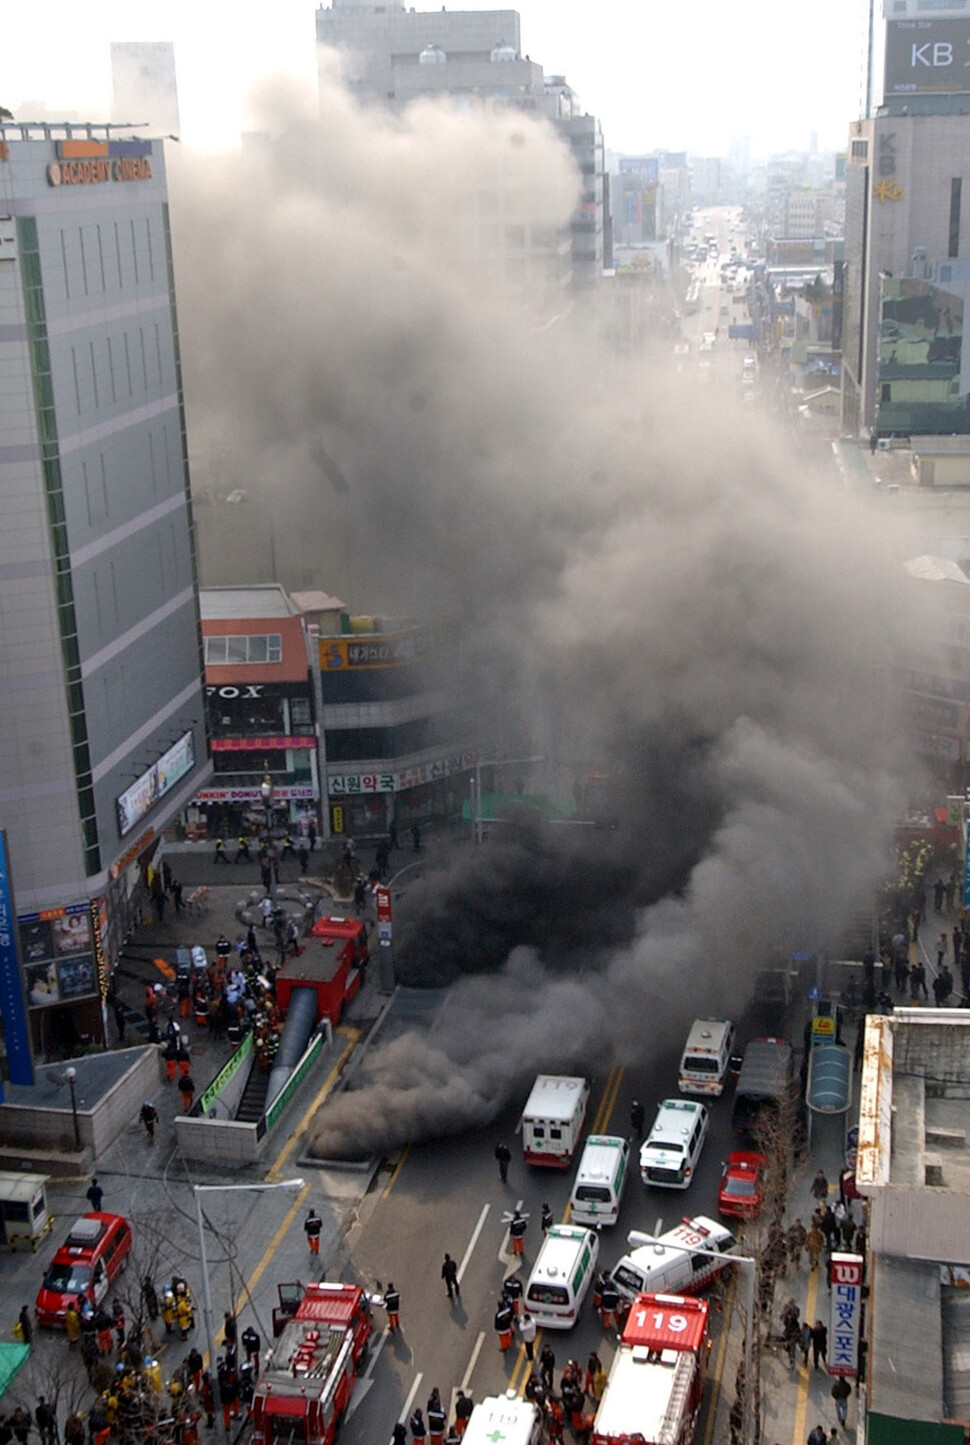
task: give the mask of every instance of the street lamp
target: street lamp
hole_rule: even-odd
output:
[[[266,846],[266,853],[269,870],[269,894],[274,903],[276,898],[276,884],[272,853],[272,811],[274,795],[274,784],[268,769],[268,763],[264,758],[264,773],[260,788],[260,795],[263,803]]]
[[[741,1438],[745,1445],[749,1442],[750,1404],[753,1394],[752,1365],[752,1346],[753,1342],[756,1260],[748,1256],[730,1255],[729,1259],[746,1274],[746,1318],[745,1329],[744,1374],[745,1385],[744,1392],[742,1430]],[[659,1245],[662,1251],[670,1246],[654,1236],[634,1230],[629,1232],[627,1239],[630,1246]],[[726,1259],[723,1252],[698,1248],[691,1245],[690,1254],[721,1260]]]
[[[474,821],[474,840],[476,844],[481,844],[484,836],[482,810],[481,791],[481,766],[522,765],[537,763],[545,760],[543,754],[524,758],[476,758],[474,790],[475,794]]]
[[[72,1066],[68,1066],[65,1070],[65,1077],[69,1086],[71,1101],[75,1142],[76,1149],[80,1151],[82,1147],[77,1110],[76,1093],[75,1089],[76,1069]]]
[[[214,1379],[213,1388],[215,1394],[216,1347],[212,1319],[212,1309],[205,1244],[204,1217],[202,1207],[203,1194],[242,1192],[264,1192],[280,1190],[297,1193],[305,1187],[305,1181],[298,1177],[283,1181],[233,1185],[193,1185],[196,1208],[203,1284],[203,1312],[210,1371]],[[217,1410],[218,1432],[221,1439],[225,1439],[225,1427],[221,1412]]]

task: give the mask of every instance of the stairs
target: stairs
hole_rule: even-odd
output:
[[[254,1062],[234,1119],[240,1122],[258,1122],[264,1112],[269,1080],[269,1074],[259,1069]]]

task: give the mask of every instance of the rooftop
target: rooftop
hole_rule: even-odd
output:
[[[299,615],[299,609],[279,584],[271,583],[239,587],[233,586],[200,589],[199,596],[201,617],[203,621],[223,620],[230,621],[248,618],[284,618]]]

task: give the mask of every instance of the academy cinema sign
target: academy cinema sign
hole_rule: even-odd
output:
[[[117,141],[71,140],[57,142],[57,159],[47,166],[48,183],[55,188],[64,185],[97,185],[109,183],[152,180],[151,160],[152,141]]]

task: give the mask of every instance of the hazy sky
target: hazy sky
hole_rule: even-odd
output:
[[[816,0],[810,7],[790,0],[753,0],[741,10],[717,0],[645,5],[641,0],[599,0],[595,7],[572,0],[521,0],[522,46],[549,73],[565,73],[587,109],[601,116],[608,148],[632,152],[660,147],[726,155],[732,136],[750,135],[755,153],[806,146],[814,128],[823,148],[844,148],[848,122],[858,113],[863,0]],[[67,0],[47,0],[45,4],[7,6],[0,45],[0,105],[42,100],[49,107],[105,117],[109,98],[109,40],[172,40],[176,42],[183,138],[190,143],[216,147],[231,144],[244,120],[246,86],[270,69],[289,71],[311,84],[314,79],[314,6],[311,0],[274,0],[272,7],[200,0],[92,0],[80,6]]]

